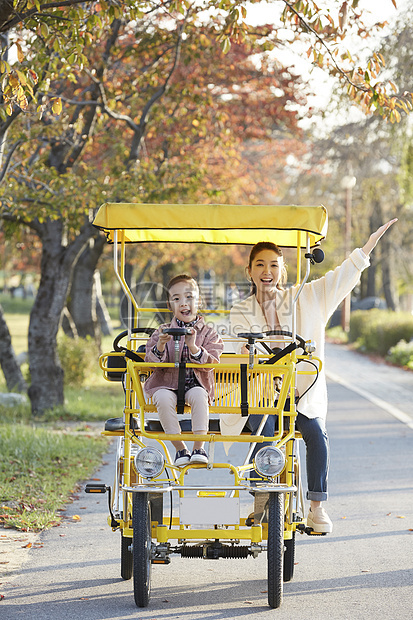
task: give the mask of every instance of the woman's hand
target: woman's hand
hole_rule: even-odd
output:
[[[362,249],[366,256],[368,256],[374,248],[380,239],[384,234],[397,220],[399,219],[395,218],[380,227],[376,232],[372,233],[368,241]]]

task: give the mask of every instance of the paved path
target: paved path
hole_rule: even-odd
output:
[[[374,361],[367,356],[351,350],[348,346],[326,343],[326,374],[329,379],[342,385],[366,398],[375,405],[383,409],[413,429],[413,372],[378,361]]]
[[[336,373],[340,382],[328,380],[330,405],[329,426],[332,452],[329,511],[334,523],[333,535],[320,538],[298,536],[295,577],[284,589],[284,602],[279,610],[271,610],[266,604],[266,557],[263,553],[258,559],[206,561],[184,559],[174,556],[170,566],[154,566],[152,599],[148,608],[139,610],[133,603],[132,582],[120,579],[120,536],[107,526],[106,496],[79,494],[79,498],[68,507],[63,525],[41,534],[36,548],[29,551],[29,559],[4,586],[5,599],[0,602],[0,617],[6,620],[179,620],[216,620],[248,617],[249,620],[341,620],[356,619],[407,620],[412,619],[413,579],[413,504],[412,491],[413,469],[413,430],[388,412],[386,403],[409,415],[408,394],[412,395],[413,374],[372,362],[338,345],[327,345],[327,370],[331,378]],[[110,485],[113,478],[113,463],[111,457],[96,476]],[[358,394],[361,386],[380,402],[379,406]]]

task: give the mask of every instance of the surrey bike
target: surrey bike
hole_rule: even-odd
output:
[[[267,553],[268,603],[273,608],[280,607],[284,582],[293,578],[296,532],[312,534],[305,522],[298,444],[301,435],[295,430],[296,403],[294,398],[297,374],[313,374],[315,382],[322,363],[313,355],[314,345],[295,332],[295,307],[302,288],[309,277],[311,263],[320,261],[322,252],[316,247],[327,233],[327,213],[325,207],[210,205],[160,205],[111,203],[100,206],[94,223],[113,245],[113,259],[115,272],[132,309],[127,329],[115,338],[112,351],[101,356],[100,365],[107,381],[120,381],[125,393],[124,407],[118,418],[107,420],[103,434],[117,439],[114,484],[87,484],[86,493],[108,493],[109,526],[121,535],[120,570],[122,579],[132,579],[136,606],[147,607],[150,598],[152,565],[168,565],[174,556],[205,559],[258,557],[262,553]],[[229,337],[219,364],[202,366],[215,369],[215,402],[211,405],[208,435],[192,435],[190,418],[182,416],[180,436],[164,434],[154,404],[144,393],[144,382],[155,367],[178,367],[182,362],[176,357],[174,363],[144,363],[145,342],[153,331],[142,319],[143,313],[125,279],[126,252],[129,244],[147,241],[250,244],[260,241],[272,241],[282,247],[296,248],[297,284],[291,332],[244,333],[237,335],[239,341],[249,344],[249,355],[233,354],[236,337]],[[174,439],[205,441],[208,445],[208,465],[189,464],[182,468],[175,467],[166,442]],[[221,435],[219,417],[223,414],[241,414],[246,420],[241,434]],[[239,463],[216,458],[217,447],[225,441],[245,448]],[[277,417],[274,437],[263,437],[260,433],[268,415]],[[248,414],[262,414],[264,418],[256,434],[251,434],[248,425]],[[250,456],[255,445],[264,441],[273,443],[260,449],[250,464]],[[183,331],[175,329],[173,334],[178,350]],[[285,348],[277,350],[281,340]],[[146,310],[159,312],[159,307]]]

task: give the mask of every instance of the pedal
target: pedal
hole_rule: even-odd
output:
[[[85,492],[88,493],[106,493],[108,489],[107,485],[106,485],[102,483],[87,483],[85,487]]]
[[[165,557],[167,558],[155,558],[151,560],[151,564],[161,564],[165,565],[170,564],[171,561],[169,557]]]
[[[307,526],[303,523],[299,523],[298,525],[297,523],[296,530],[297,530],[302,534],[306,534],[312,536],[324,536],[328,534],[325,532],[315,532],[312,527]]]
[[[307,526],[304,531],[305,531],[306,534],[312,536],[324,536],[328,534],[325,532],[317,532],[313,530],[313,528]]]

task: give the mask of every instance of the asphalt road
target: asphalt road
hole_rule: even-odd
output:
[[[284,585],[284,600],[281,609],[273,610],[267,606],[266,554],[261,554],[258,559],[208,561],[173,557],[170,566],[154,566],[152,576],[152,597],[148,609],[138,609],[133,602],[132,581],[123,581],[120,576],[120,534],[112,532],[106,522],[106,496],[81,494],[67,509],[64,524],[40,535],[36,548],[30,550],[29,559],[3,588],[4,600],[0,602],[0,618],[34,620],[167,620],[219,620],[225,618],[320,620],[357,619],[412,619],[413,612],[413,430],[384,408],[343,385],[329,380],[329,431],[331,444],[330,497],[327,507],[334,524],[333,534],[323,537],[298,536],[294,580]],[[112,457],[95,476],[107,483],[112,484],[113,472]],[[394,383],[388,386],[386,403],[391,404],[389,396],[396,387]],[[406,389],[413,389],[408,381]]]

